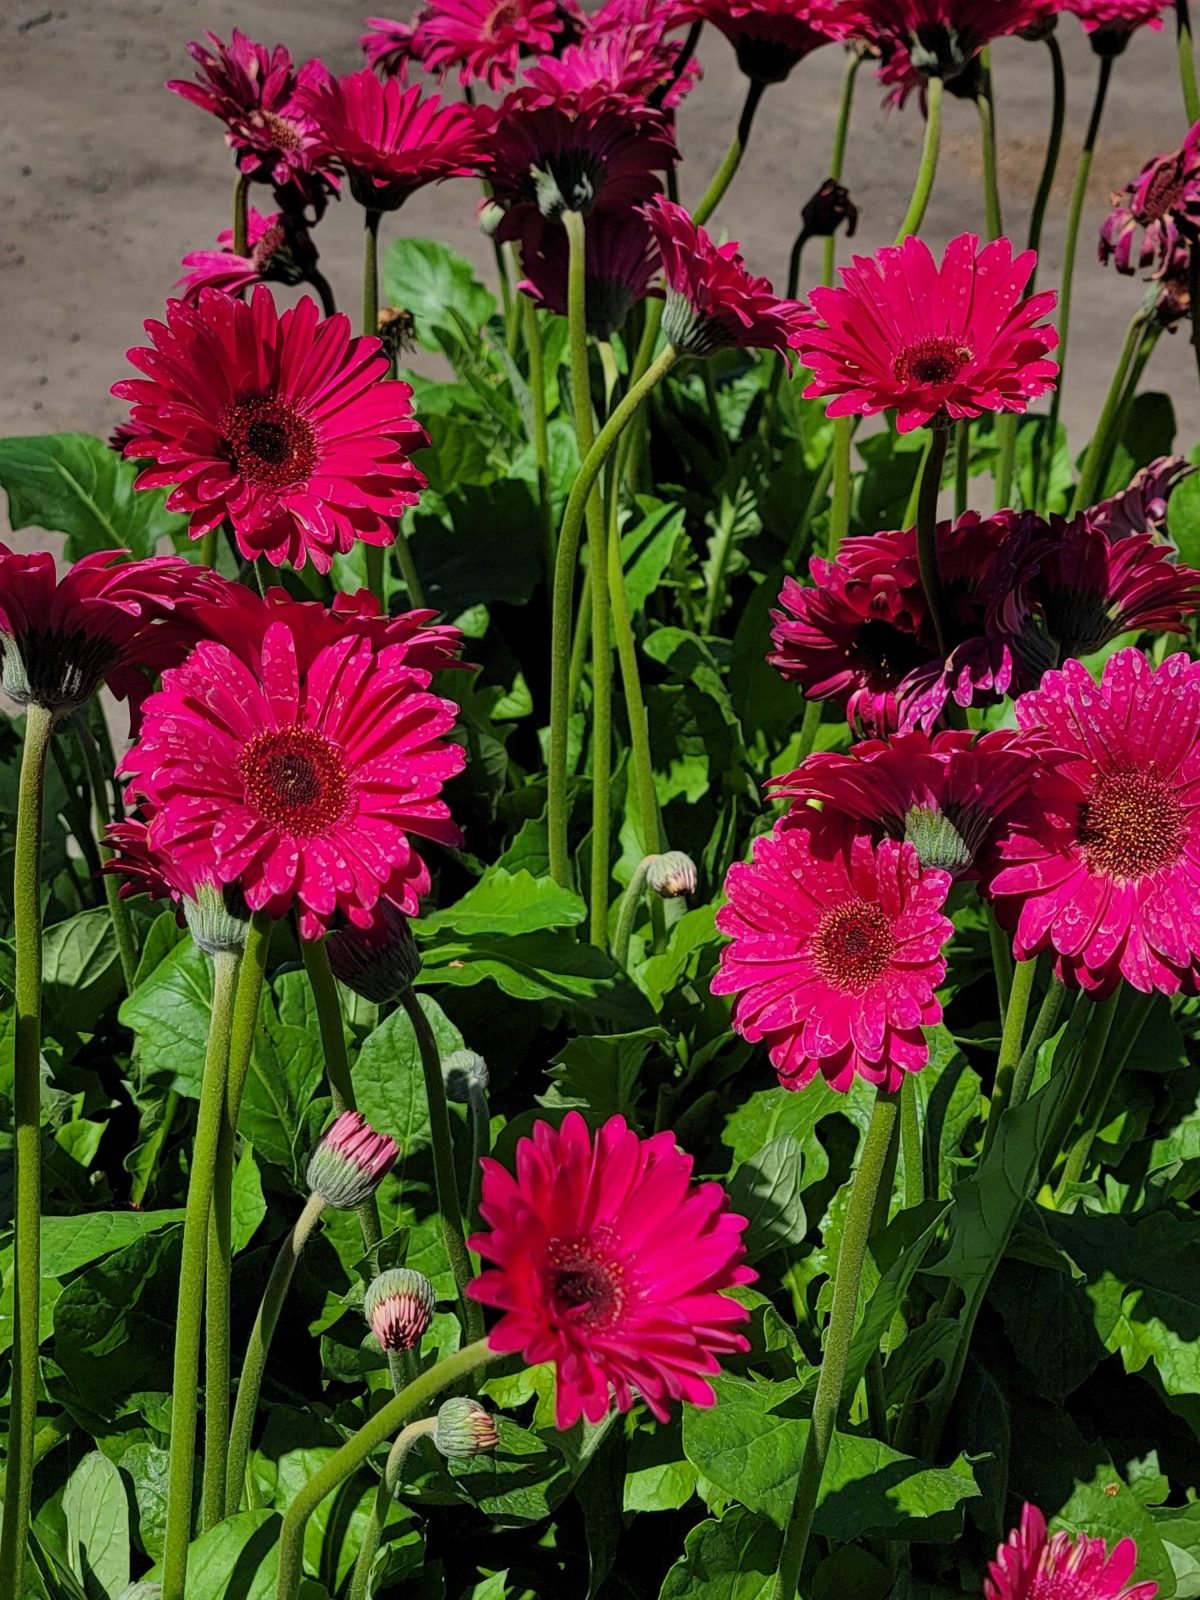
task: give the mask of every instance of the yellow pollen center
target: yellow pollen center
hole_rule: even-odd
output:
[[[566,1323],[585,1328],[592,1333],[606,1331],[618,1321],[627,1303],[629,1288],[623,1266],[615,1250],[607,1228],[600,1226],[584,1238],[569,1240],[553,1239],[549,1246],[546,1279],[547,1293],[554,1313]]]
[[[825,914],[813,938],[812,957],[820,976],[833,987],[851,993],[862,993],[888,969],[894,947],[891,921],[879,904],[855,898],[835,907]]]
[[[934,387],[953,381],[972,358],[973,350],[951,335],[934,335],[910,342],[897,352],[892,363],[892,376],[899,383]]]
[[[1175,789],[1152,767],[1128,769],[1101,775],[1081,811],[1077,838],[1090,871],[1121,882],[1138,880],[1178,861],[1185,837],[1185,817]]]

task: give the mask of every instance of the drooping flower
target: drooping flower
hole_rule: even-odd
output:
[[[338,77],[328,76],[308,87],[299,98],[315,127],[314,140],[323,160],[346,171],[353,197],[371,210],[395,210],[418,189],[434,182],[474,172],[484,150],[492,114],[485,109],[454,102],[444,104],[438,95],[426,95],[418,84],[406,89],[396,77],[381,80],[368,69]]]
[[[483,170],[492,187],[494,200],[505,211],[494,237],[503,241],[524,237],[539,216],[553,218],[570,209],[586,216],[601,203],[613,214],[650,198],[660,186],[660,174],[675,164],[679,155],[666,117],[640,100],[622,100],[600,89],[565,95],[552,104],[536,89],[523,88],[508,95],[497,111]]]
[[[856,744],[848,753],[820,752],[809,756],[800,768],[770,781],[772,798],[793,800],[792,821],[805,821],[805,807],[817,801],[827,813],[846,819],[876,840],[886,837],[913,844],[922,866],[950,872],[954,877],[977,876],[980,857],[986,857],[1012,806],[1028,793],[1035,755],[1030,744],[1011,730],[994,730],[978,736],[966,730],[946,729],[931,736],[919,730]]]
[[[454,1103],[469,1104],[482,1097],[486,1100],[489,1083],[489,1070],[485,1059],[475,1051],[465,1048],[450,1053],[442,1058],[442,1072],[447,1098]]]
[[[924,77],[956,78],[991,40],[1035,27],[1060,10],[1060,0],[850,0],[846,9],[852,14],[851,25],[886,51],[892,40],[906,50],[914,70]]]
[[[118,894],[123,898],[144,893],[151,900],[170,899],[180,927],[186,924],[197,947],[209,954],[242,950],[245,942],[249,913],[236,890],[219,883],[209,863],[194,859],[186,860],[158,844],[153,829],[153,818],[142,813],[108,825],[103,842],[112,853],[102,869],[120,880]]]
[[[378,901],[370,926],[360,927],[350,924],[330,934],[327,943],[330,966],[340,983],[377,1005],[393,1004],[410,988],[421,970],[421,958],[407,916],[389,900],[385,898]]]
[[[1200,238],[1200,122],[1192,127],[1179,150],[1154,156],[1144,165],[1136,179],[1112,199],[1114,208],[1101,227],[1099,257],[1103,265],[1111,261],[1119,272],[1131,275],[1140,270],[1166,274],[1182,260],[1185,269],[1192,243]]]
[[[1078,16],[1085,32],[1089,35],[1094,50],[1101,55],[1115,56],[1123,52],[1131,36],[1141,26],[1160,31],[1163,25],[1163,15],[1171,0],[1061,0],[1061,8]]]
[[[832,179],[827,179],[820,184],[801,209],[802,230],[806,238],[828,238],[833,236],[844,223],[847,238],[853,237],[858,225],[858,209],[851,199],[849,192],[844,186]]]
[[[1108,658],[1099,687],[1082,663],[1071,659],[1015,703],[1019,729],[1059,752],[1063,759],[1036,770],[1028,800],[1015,806],[999,844],[999,868],[985,885],[1004,927],[1015,927],[1014,951],[1023,960],[1050,949],[1061,980],[1099,994],[1110,993],[1122,977],[1142,992],[1194,992],[1200,969],[1200,922],[1196,910],[1200,873],[1200,664],[1176,654],[1155,669],[1139,651],[1125,648]]]
[[[1117,538],[1132,533],[1162,532],[1165,528],[1170,497],[1181,482],[1197,469],[1182,456],[1157,457],[1136,473],[1125,490],[1084,510],[1082,516],[1089,526]]]
[[[766,84],[783,82],[798,63],[821,46],[847,37],[846,8],[839,0],[692,0],[686,11],[691,19],[713,24],[728,40],[734,48],[740,70],[755,82]]]
[[[201,641],[183,664],[164,673],[162,690],[148,699],[139,739],[121,762],[134,795],[152,807],[161,844],[182,857],[209,863],[219,882],[239,884],[249,907],[279,918],[295,907],[303,939],[318,939],[338,912],[359,928],[372,925],[381,898],[415,916],[430,873],[412,846],[412,836],[454,845],[461,839],[439,791],[465,764],[462,749],[445,741],[455,719],[455,705],[425,691],[426,676],[409,664],[403,644],[375,648],[369,639],[347,636],[315,650],[305,639],[306,619],[290,614],[269,624],[260,643],[249,640],[237,651],[213,640]]]
[[[315,60],[297,68],[289,51],[281,44],[270,50],[235,28],[227,46],[213,33],[207,34],[208,43],[192,42],[186,47],[199,68],[198,81],[170,80],[166,87],[221,120],[226,125],[228,142],[235,152],[239,170],[251,179],[281,186],[320,169],[314,155],[311,124],[297,101],[297,92],[320,77],[326,69]]]
[[[308,558],[323,573],[358,540],[381,546],[395,541],[395,520],[418,499],[425,480],[409,458],[427,439],[411,414],[409,385],[387,379],[389,364],[376,338],[352,336],[350,319],[341,313],[322,320],[315,302],[307,297],[280,315],[267,288],[257,285],[248,304],[210,290],[201,292],[197,306],[168,300],[166,323],[144,324],[154,346],[127,352],[144,377],[114,384],[113,393],[132,402],[132,420],[146,430],[126,446],[126,456],[150,461],[137,480],[139,488],[175,486],[166,502],[170,509],[190,513],[190,537],[197,538],[229,517],[243,555],[301,567]]]
[[[691,1185],[692,1159],[678,1148],[670,1131],[641,1140],[619,1115],[611,1118],[593,1136],[578,1111],[570,1111],[558,1130],[541,1121],[516,1145],[515,1176],[490,1157],[484,1160],[480,1214],[486,1228],[467,1242],[489,1264],[467,1289],[473,1298],[504,1313],[487,1335],[493,1351],[520,1351],[530,1364],[553,1360],[557,1376],[556,1422],[564,1430],[581,1418],[601,1421],[612,1401],[623,1412],[640,1396],[659,1420],[666,1422],[671,1399],[709,1406],[715,1400],[708,1377],[719,1370],[718,1357],[747,1348],[738,1328],[748,1320],[747,1310],[721,1292],[756,1276],[743,1262],[745,1219],[729,1211],[726,1193],[715,1181]]]
[[[404,81],[410,62],[421,63],[419,32],[414,26],[384,17],[370,17],[366,19],[366,31],[360,36],[358,42],[368,66],[385,76],[395,76]]]
[[[436,1308],[436,1296],[432,1285],[424,1275],[412,1269],[398,1268],[382,1272],[369,1284],[364,1301],[364,1315],[383,1351],[407,1351],[417,1348],[429,1326]]]
[[[344,1110],[324,1132],[313,1151],[307,1167],[306,1180],[310,1191],[321,1196],[326,1203],[339,1210],[354,1210],[371,1197],[394,1164],[400,1149],[392,1136],[377,1132],[357,1110]]]
[[[554,0],[433,0],[417,15],[422,62],[429,71],[443,74],[458,66],[460,84],[484,81],[494,91],[515,80],[520,55],[537,54],[550,51],[565,25]]]
[[[622,327],[632,306],[658,291],[654,283],[661,266],[657,245],[648,224],[638,213],[625,210],[614,212],[602,207],[585,222],[585,311],[588,333],[600,340],[607,340]],[[539,217],[522,245],[521,260],[526,276],[517,286],[545,308],[561,316],[567,315],[568,243],[564,227]]]
[[[134,713],[151,687],[151,677],[181,659],[198,635],[191,620],[195,608],[205,600],[219,600],[228,586],[214,572],[177,556],[128,561],[124,550],[86,553],[59,577],[50,552],[15,553],[0,543],[0,687],[19,705],[38,705],[62,715],[85,703],[103,682],[116,697],[129,700]]]
[[[1044,1514],[1028,1502],[1023,1506],[1020,1524],[999,1548],[984,1583],[984,1600],[1057,1600],[1067,1592],[1076,1600],[1155,1600],[1158,1587],[1154,1581],[1131,1583],[1137,1560],[1137,1546],[1131,1538],[1119,1539],[1110,1552],[1105,1540],[1082,1532],[1075,1536],[1063,1530],[1049,1536]]]
[[[856,1076],[892,1092],[900,1087],[905,1073],[921,1070],[929,1058],[924,1029],[942,1018],[936,990],[947,972],[943,948],[953,928],[941,911],[952,880],[948,871],[922,868],[914,846],[886,838],[878,843],[861,834],[845,839],[832,823],[798,813],[755,841],[752,863],[734,863],[726,877],[727,904],[717,912],[717,927],[733,941],[724,949],[711,992],[736,995],[733,1028],[750,1042],[764,1041],[783,1087],[800,1090],[819,1073],[837,1090],[849,1090]]]
[[[802,303],[777,298],[768,279],[749,274],[735,241],[718,247],[682,206],[660,197],[640,210],[652,229],[660,250],[667,289],[663,326],[666,338],[680,354],[703,355],[734,346],[775,350],[790,363],[789,349],[810,317]]]
[[[895,409],[898,430],[906,433],[938,416],[975,417],[984,411],[1024,412],[1029,402],[1052,388],[1058,365],[1047,356],[1059,341],[1056,329],[1040,321],[1057,303],[1052,290],[1021,298],[1036,260],[1032,250],[1013,257],[1011,241],[1004,237],[979,247],[979,237],[965,233],[949,243],[939,267],[925,243],[913,236],[897,247],[884,247],[873,258],[857,257],[841,271],[842,288],[815,287],[809,298],[817,316],[801,325],[789,342],[814,373],[805,397],[830,399],[827,416],[868,415]]]
[[[310,279],[317,262],[317,252],[305,225],[281,212],[265,216],[251,206],[247,212],[248,256],[234,253],[232,229],[226,229],[217,235],[218,249],[190,252],[182,258],[181,265],[190,270],[173,286],[183,291],[182,298],[190,303],[198,300],[201,289],[209,288],[239,297],[256,284],[274,282],[294,285]]]

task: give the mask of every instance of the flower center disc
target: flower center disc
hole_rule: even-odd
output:
[[[915,637],[880,619],[873,619],[864,623],[855,631],[853,652],[874,681],[889,684],[897,683],[916,667],[925,662],[928,653],[922,650]]]
[[[303,138],[300,128],[292,121],[271,111],[259,110],[254,119],[263,132],[267,135],[274,147],[282,152],[299,153],[303,147]]]
[[[1145,222],[1149,223],[1162,219],[1178,200],[1184,186],[1180,163],[1176,161],[1160,168],[1152,178],[1144,198],[1143,213]]]
[[[341,751],[316,731],[297,727],[262,731],[248,742],[238,761],[248,803],[268,822],[281,831],[305,837],[325,831],[345,814],[347,799],[347,772]]]
[[[892,365],[892,376],[898,383],[936,386],[952,382],[972,357],[972,350],[948,334],[928,337],[911,342],[897,352]]]
[[[815,934],[812,953],[815,966],[823,979],[833,987],[851,993],[862,993],[887,970],[895,946],[890,921],[882,908],[874,903],[856,899],[838,906],[826,913]]]
[[[254,484],[271,489],[280,489],[301,481],[311,475],[318,457],[315,435],[307,420],[285,400],[256,399],[242,402],[227,408],[221,419],[221,428],[231,457],[242,476]]]
[[[559,1317],[594,1332],[607,1330],[618,1320],[626,1303],[627,1291],[622,1264],[611,1259],[602,1239],[594,1236],[580,1240],[552,1240],[549,1249],[548,1291],[553,1308]]]
[[[495,8],[487,24],[488,30],[493,33],[515,26],[520,19],[522,12],[522,7],[517,0],[502,0],[502,3]]]
[[[1185,831],[1184,813],[1173,788],[1150,767],[1103,774],[1081,809],[1078,838],[1090,871],[1121,881],[1141,879],[1176,861],[1181,854]]]

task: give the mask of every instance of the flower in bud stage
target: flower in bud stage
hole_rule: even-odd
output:
[[[407,1351],[417,1348],[430,1323],[436,1305],[436,1296],[430,1281],[419,1272],[404,1267],[386,1271],[375,1278],[366,1291],[363,1311],[383,1351]]]
[[[309,1188],[337,1210],[353,1210],[365,1202],[375,1191],[394,1163],[398,1153],[398,1145],[389,1135],[377,1133],[359,1112],[348,1110],[343,1112],[323,1134],[310,1159],[306,1175]]]
[[[329,937],[328,950],[331,967],[338,980],[364,998],[381,1005],[394,1001],[411,986],[421,967],[421,959],[411,932],[408,918],[391,900],[381,899],[377,904],[374,919],[369,927],[363,928],[350,924]]]
[[[494,1418],[486,1408],[471,1397],[452,1397],[444,1402],[438,1412],[433,1437],[435,1446],[441,1455],[448,1458],[472,1457],[495,1448],[498,1441],[498,1433]]]
[[[488,1064],[480,1054],[468,1049],[462,1049],[451,1053],[444,1057],[442,1063],[442,1072],[448,1098],[456,1103],[467,1103],[474,1094],[487,1094],[489,1082]]]
[[[859,213],[846,188],[831,178],[822,183],[802,209],[801,216],[803,231],[807,237],[832,237],[840,225],[845,221],[847,237],[853,237],[856,231]]]
[[[685,853],[678,851],[669,851],[654,858],[647,871],[647,882],[650,889],[664,898],[677,898],[692,894],[696,889],[697,873],[695,864]]]

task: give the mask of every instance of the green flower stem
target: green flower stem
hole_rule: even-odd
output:
[[[224,951],[213,957],[214,988],[211,1018],[186,1204],[175,1337],[165,1538],[162,1565],[162,1600],[184,1600],[191,1519],[197,1421],[197,1394],[207,1250],[220,1131],[226,1100],[227,1077],[240,956]]]
[[[1007,508],[1011,503],[1015,461],[1018,420],[1014,413],[1004,413],[997,416],[995,425],[999,440],[999,453],[995,481],[994,508],[998,510]]]
[[[86,712],[82,708],[72,719],[87,771],[92,794],[96,834],[101,863],[111,860],[113,852],[104,842],[106,826],[114,820],[110,786],[104,772],[99,749],[86,719]],[[138,964],[137,944],[127,903],[120,895],[120,881],[113,873],[102,873],[104,888],[127,994],[132,992]]]
[[[1084,458],[1072,506],[1072,516],[1093,503],[1100,478],[1110,464],[1115,420],[1119,417],[1128,379],[1147,323],[1144,306],[1131,320],[1100,415]]]
[[[244,257],[249,257],[248,222],[248,202],[249,178],[239,170],[235,179],[233,199],[233,232],[232,249],[234,254]]]
[[[829,172],[830,179],[835,182],[840,181],[843,173],[856,79],[864,58],[857,49],[850,51],[845,69]],[[825,239],[822,281],[828,287],[833,281],[836,259],[836,234],[831,234]],[[789,298],[795,298],[794,291],[789,291]]]
[[[309,1196],[300,1216],[284,1240],[274,1262],[249,1339],[239,1380],[228,1449],[227,1496],[224,1515],[232,1516],[239,1510],[263,1375],[279,1316],[298,1261],[327,1204],[323,1195],[314,1193]]]
[[[366,208],[364,212],[364,246],[362,300],[362,334],[372,337],[378,337],[378,237],[382,211]]]
[[[41,1180],[40,1073],[42,989],[41,871],[45,770],[54,719],[51,710],[32,704],[27,709],[17,808],[13,890],[15,957],[14,1125],[15,1193],[14,1326],[10,1423],[7,1464],[8,1495],[0,1541],[0,1594],[22,1595],[32,1494],[40,1332],[40,1216]]]
[[[1040,1164],[1042,1179],[1048,1181],[1058,1155],[1067,1149],[1069,1139],[1090,1095],[1106,1051],[1121,993],[1119,988],[1104,1001],[1091,1002],[1084,1035],[1065,1095],[1049,1131]]]
[[[711,361],[705,360],[701,364],[701,371],[710,423],[717,448],[718,464],[722,472],[729,467],[731,457],[729,443],[720,418],[718,393],[714,371]]]
[[[914,189],[908,210],[897,234],[895,243],[900,245],[907,237],[920,231],[935,179],[940,147],[942,102],[944,87],[941,79],[934,77],[927,80],[927,119],[922,153]]]
[[[1082,213],[1092,164],[1112,72],[1112,57],[1101,56],[1096,89],[1083,144],[1080,152],[1068,214],[1064,245],[1057,322],[1060,337],[1056,353],[1060,368],[1052,399],[1045,436],[1052,451],[1061,409],[1066,370],[1073,282]]]
[[[1181,84],[1187,117],[1190,125],[1200,121],[1200,90],[1198,92],[1191,24],[1189,0],[1175,0],[1177,23],[1177,43]]]
[[[1045,41],[1051,58],[1052,74],[1052,109],[1051,126],[1040,180],[1031,214],[1028,240],[1029,248],[1040,253],[1042,232],[1060,155],[1065,121],[1066,99],[1066,83],[1065,72],[1060,46],[1052,33]],[[1039,262],[1035,262],[1027,293],[1034,293]]]
[[[568,683],[568,706],[572,708],[578,703],[591,639],[591,589],[590,574],[585,571],[582,576],[576,620],[572,636]]]
[[[916,1074],[906,1074],[900,1092],[900,1138],[904,1169],[904,1206],[909,1209],[921,1204],[925,1198],[924,1168],[921,1127],[918,1100],[919,1087]],[[887,1226],[885,1213],[881,1226]]]
[[[940,654],[946,656],[952,635],[949,624],[949,610],[938,567],[936,541],[938,503],[949,436],[948,418],[937,416],[930,423],[930,443],[921,478],[918,502],[917,529],[918,566]]]
[[[834,420],[832,448],[833,482],[827,555],[830,560],[835,558],[843,541],[849,532],[852,488],[851,459],[851,445],[853,430],[853,418],[840,417]]]
[[[353,1571],[348,1600],[367,1600],[371,1567],[379,1547],[388,1510],[400,1485],[407,1456],[418,1439],[432,1435],[436,1427],[436,1417],[426,1417],[409,1424],[401,1431],[392,1447],[376,1495],[371,1514]]]
[[[1071,1145],[1055,1197],[1055,1205],[1061,1208],[1070,1189],[1082,1179],[1095,1139],[1104,1123],[1113,1090],[1153,1006],[1156,996],[1152,991],[1148,994],[1134,993],[1127,1008],[1127,1015],[1119,1032],[1097,1058],[1095,1072],[1084,1109],[1088,1112],[1083,1126]]]
[[[1025,1046],[1012,1081],[1008,1102],[1009,1107],[1015,1108],[1023,1104],[1027,1098],[1040,1051],[1057,1027],[1067,992],[1065,986],[1052,975],[1028,1040]]]
[[[833,452],[828,452],[823,458],[801,516],[784,557],[784,564],[789,572],[793,572],[806,547],[808,533],[819,505],[828,493],[833,475],[834,461]]]
[[[466,1209],[466,1222],[468,1227],[473,1227],[478,1216],[483,1176],[481,1163],[491,1152],[491,1133],[488,1095],[482,1087],[473,1083],[469,1089],[468,1104],[472,1134],[472,1169]]]
[[[658,857],[657,853],[649,853],[640,861],[633,874],[622,898],[613,948],[614,959],[619,968],[627,968],[630,941],[649,870]]]
[[[969,419],[964,418],[955,423],[955,518],[961,517],[966,512],[969,496],[969,473],[971,449]]]
[[[550,465],[546,406],[544,352],[539,319],[533,300],[527,295],[522,295],[522,310],[525,342],[528,356],[529,386],[531,400],[533,443],[537,471],[539,504],[542,519],[547,583],[548,587],[553,583],[555,548],[555,533],[550,495]]]
[[[993,83],[990,68],[990,53],[986,48],[980,53],[981,87],[976,99],[980,121],[981,145],[984,185],[985,216],[988,238],[994,240],[1003,236],[1003,228],[997,165],[996,126]]]
[[[215,570],[217,565],[218,541],[220,530],[219,523],[202,536],[199,546],[198,558],[201,565],[206,566]]]
[[[629,730],[632,785],[641,845],[644,852],[656,851],[660,842],[659,816],[650,745],[648,717],[638,663],[636,640],[627,592],[618,529],[613,525],[608,537],[608,576],[613,632],[616,645]],[[619,486],[619,475],[613,472],[612,492],[614,517]]]
[[[1037,970],[1037,958],[1017,962],[1014,970],[1010,994],[1006,1008],[995,1082],[984,1139],[983,1150],[985,1155],[993,1144],[1002,1114],[1011,1101],[1014,1078],[1021,1060],[1025,1026]]]
[[[929,454],[932,447],[932,430],[926,433],[922,446],[917,470],[914,476],[909,499],[906,505],[903,522],[905,528],[915,527],[919,513],[920,498],[924,477],[924,470],[929,458]]]
[[[460,1312],[469,1338],[478,1339],[483,1331],[482,1308],[465,1293],[473,1275],[470,1259],[465,1242],[462,1214],[454,1167],[452,1136],[438,1046],[428,1019],[414,991],[410,987],[401,994],[401,1002],[412,1023],[421,1060],[430,1120],[435,1180],[445,1248],[457,1288]]]
[[[574,584],[580,537],[591,492],[607,457],[649,393],[678,360],[678,352],[669,344],[630,388],[605,423],[582,462],[565,510],[557,548],[553,597],[548,822],[551,877],[562,886],[570,887],[571,875],[567,831],[567,741],[570,706],[569,690]],[[597,585],[593,584],[593,613]]]
[[[1006,1015],[1013,978],[1013,958],[1010,938],[1000,926],[992,909],[989,905],[986,910],[987,927],[990,951],[995,975],[1000,1019],[1003,1024]]]
[[[888,1159],[900,1107],[898,1094],[881,1092],[877,1096],[852,1182],[833,1279],[833,1297],[811,1422],[798,1479],[796,1495],[785,1532],[772,1600],[794,1600],[803,1564],[841,1400],[859,1298],[862,1271],[880,1182]]]
[[[303,1546],[306,1524],[321,1503],[370,1458],[373,1451],[400,1428],[411,1415],[494,1357],[485,1340],[480,1338],[423,1373],[371,1417],[300,1489],[286,1512],[280,1534],[276,1600],[296,1600],[303,1573]]]
[[[753,122],[765,85],[757,80],[750,80],[736,131],[723,160],[703,196],[693,210],[693,219],[698,226],[708,221],[727,191],[739,167],[749,140]]]

